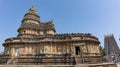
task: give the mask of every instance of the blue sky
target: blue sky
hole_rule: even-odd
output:
[[[37,12],[40,16],[41,17],[40,19],[41,21],[45,21],[54,20],[54,22],[57,33],[90,33],[95,36],[99,38],[100,41],[102,46],[104,45],[104,35],[107,34],[114,34],[118,44],[120,43],[119,41],[120,33],[120,0],[0,0],[0,51],[4,51],[3,50],[2,44],[6,38],[15,37],[18,35],[17,30],[20,26],[24,15],[33,4],[37,10]]]

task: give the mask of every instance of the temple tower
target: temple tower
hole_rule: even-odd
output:
[[[54,35],[55,34],[55,30],[54,26],[53,21],[43,22],[40,21],[40,17],[36,12],[36,10],[34,6],[32,6],[29,10],[24,16],[23,21],[22,19],[22,23],[19,29],[18,30],[18,34],[19,32],[18,36],[24,36],[22,37],[29,36],[32,37],[30,36],[44,35]]]
[[[104,44],[105,50],[107,55],[109,55],[113,53],[118,54],[120,53],[119,46],[118,48],[117,42],[116,42],[114,37],[113,34],[108,34],[110,35],[105,35]]]
[[[119,62],[120,60],[119,56],[120,54],[119,55],[120,51],[120,50],[117,44],[117,42],[116,42],[114,37],[113,34],[108,34],[110,35],[105,35],[104,38],[104,45],[106,54],[106,58],[107,62]]]

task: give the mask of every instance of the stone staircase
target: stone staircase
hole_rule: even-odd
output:
[[[17,58],[12,58],[8,60],[7,63],[8,64],[16,64],[17,60]]]
[[[77,64],[83,63],[82,62],[82,58],[79,56],[75,56],[76,65]]]

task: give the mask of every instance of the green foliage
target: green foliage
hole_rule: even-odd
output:
[[[105,47],[104,49],[101,45],[100,47],[100,50],[102,57],[105,56],[106,56]]]
[[[105,47],[104,49],[101,45],[100,47],[100,50],[102,58],[102,61],[106,62],[106,58],[103,57],[106,56]]]

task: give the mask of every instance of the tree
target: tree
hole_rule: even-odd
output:
[[[106,58],[103,58],[106,56],[105,47],[104,49],[101,45],[100,48],[100,52],[102,57],[102,61],[106,61]]]
[[[106,56],[105,47],[104,49],[101,45],[100,47],[100,51],[102,56]]]

